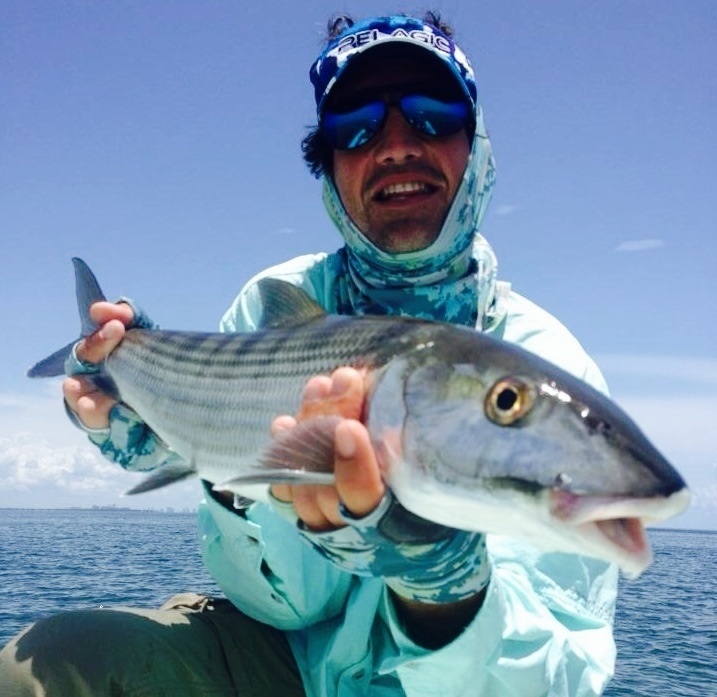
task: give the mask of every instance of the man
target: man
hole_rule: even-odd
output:
[[[39,623],[11,643],[1,655],[0,686],[5,694],[29,694],[38,682],[51,694],[409,695],[599,695],[613,670],[614,654],[611,625],[616,589],[616,569],[598,561],[561,554],[543,555],[515,542],[426,524],[410,539],[406,513],[386,489],[366,430],[360,419],[365,392],[362,374],[347,368],[308,382],[303,406],[346,417],[336,429],[335,487],[274,485],[263,502],[225,499],[208,488],[198,516],[204,561],[233,606],[194,598],[185,609],[178,600],[160,611],[70,613]],[[314,174],[323,175],[325,205],[347,244],[336,253],[304,256],[263,272],[302,287],[330,312],[404,314],[460,323],[520,344],[603,389],[601,375],[573,337],[556,320],[497,281],[495,256],[478,232],[493,186],[494,166],[470,63],[434,15],[421,20],[404,17],[376,18],[355,24],[343,17],[310,72],[317,103],[318,126],[304,141],[304,155]],[[146,469],[175,458],[131,411],[95,389],[83,376],[121,341],[126,325],[148,322],[131,304],[103,304],[92,309],[101,331],[78,344],[63,388],[68,409],[105,455],[131,469]],[[255,278],[244,288],[221,322],[223,331],[251,331],[258,327],[261,305]],[[278,416],[273,430],[293,428],[294,417]]]

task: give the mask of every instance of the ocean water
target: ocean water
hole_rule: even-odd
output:
[[[176,592],[192,590],[209,594],[220,593],[203,568],[198,553],[193,514],[105,510],[24,510],[0,509],[0,589],[4,601],[0,605],[0,646],[29,623],[46,615],[73,608],[126,605],[155,608]],[[645,574],[635,581],[622,581],[615,630],[618,652],[617,674],[605,694],[611,697],[717,697],[717,532],[651,530],[656,562]]]

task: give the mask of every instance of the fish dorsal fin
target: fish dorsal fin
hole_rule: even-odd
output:
[[[257,286],[262,304],[262,314],[260,326],[276,328],[302,324],[326,315],[326,311],[302,289],[288,282],[273,278],[263,278],[258,281]]]
[[[89,311],[90,306],[96,302],[102,301],[106,300],[97,280],[93,273],[84,261],[74,256],[72,260],[75,269],[76,295],[81,324],[81,336],[87,336],[97,331],[98,325],[90,318]]]

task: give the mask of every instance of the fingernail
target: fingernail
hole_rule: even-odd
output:
[[[335,438],[335,442],[336,452],[339,457],[344,460],[351,459],[355,456],[356,450],[356,440],[352,432],[348,429],[339,426],[336,431]]]
[[[101,327],[98,333],[99,338],[104,341],[111,340],[117,338],[118,333],[116,327],[113,322],[109,322]]]
[[[325,393],[320,383],[316,380],[312,380],[305,386],[303,394],[303,401],[313,401],[321,399]]]
[[[333,396],[340,396],[347,393],[352,384],[352,380],[350,375],[342,371],[338,371],[332,375],[331,394]]]

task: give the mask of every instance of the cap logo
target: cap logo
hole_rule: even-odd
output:
[[[446,37],[438,35],[424,29],[406,30],[402,28],[398,28],[389,33],[376,28],[354,32],[353,34],[346,35],[329,54],[338,57],[348,51],[356,50],[375,42],[390,39],[406,39],[424,43],[450,56],[451,52],[451,43]]]
[[[344,69],[368,49],[378,46],[394,43],[419,47],[428,51],[445,63],[464,91],[473,108],[476,106],[477,98],[474,74],[468,59],[460,48],[452,42],[452,38],[437,28],[416,19],[400,15],[396,16],[374,18],[354,25],[348,30],[331,40],[325,50],[316,60],[310,70],[310,78],[313,85],[317,109],[320,112],[328,95],[340,77]]]

